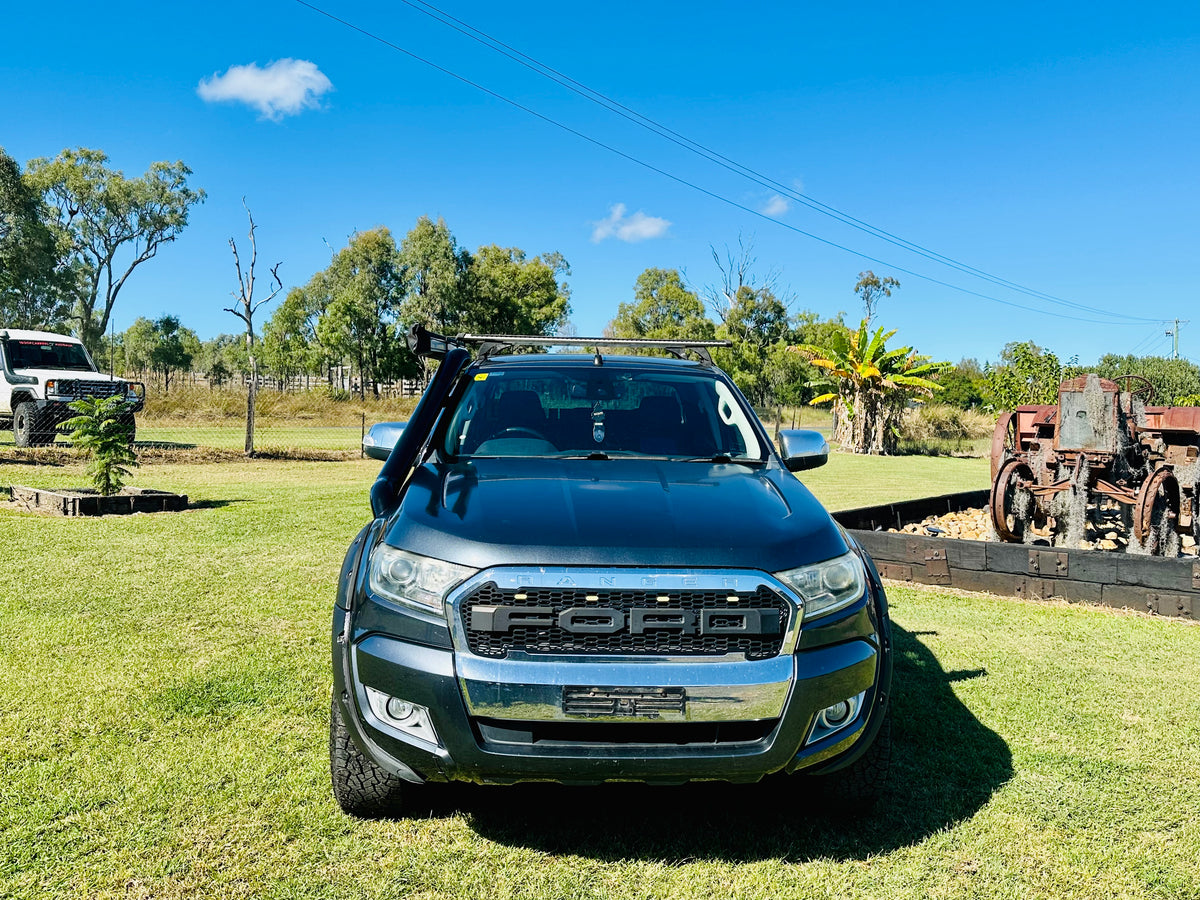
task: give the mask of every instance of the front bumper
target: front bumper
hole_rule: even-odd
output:
[[[39,399],[35,401],[42,417],[42,422],[47,426],[56,426],[79,414],[70,407],[71,402],[90,396],[86,394],[77,396],[72,394],[52,394],[44,399]],[[144,408],[145,400],[145,387],[138,382],[139,392],[126,399],[128,405],[124,413],[131,416],[139,412]]]
[[[826,770],[852,758],[870,740],[887,705],[891,666],[882,589],[874,577],[862,601],[819,625],[789,627],[785,652],[764,660],[716,657],[632,657],[526,656],[490,660],[469,653],[452,627],[441,641],[429,622],[409,628],[409,614],[390,610],[402,627],[388,627],[374,602],[364,597],[368,612],[358,617],[338,608],[334,623],[335,694],[356,745],[382,767],[410,781],[462,780],[495,783],[542,780],[576,784],[622,781],[677,783],[696,780],[755,781],[769,773],[818,766]],[[573,686],[615,690],[664,689],[686,697],[677,709],[646,714],[632,706],[625,715],[577,716],[565,711],[564,692]],[[436,743],[412,737],[375,713],[368,701],[367,688],[428,708]],[[858,694],[866,697],[857,715],[837,732],[821,738],[814,727],[820,710]],[[452,601],[450,622],[457,622]]]

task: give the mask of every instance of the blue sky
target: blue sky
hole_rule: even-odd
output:
[[[259,225],[260,261],[279,262],[286,286],[304,283],[354,231],[385,224],[401,237],[419,215],[442,216],[464,246],[490,243],[563,253],[572,266],[573,321],[580,334],[598,333],[646,266],[679,267],[697,287],[717,281],[709,249],[753,238],[761,275],[774,268],[801,308],[859,315],[852,287],[862,268],[899,277],[903,287],[878,313],[903,341],[939,358],[995,359],[1005,342],[1032,338],[1060,355],[1088,362],[1104,352],[1168,352],[1163,325],[1072,310],[965,275],[818,215],[657,138],[393,0],[313,0],[316,5],[568,126],[766,217],[739,210],[560,130],[289,0],[181,5],[114,1],[102,6],[63,0],[49,23],[44,9],[25,3],[5,13],[10,32],[0,56],[0,144],[21,163],[71,146],[97,147],[130,176],[159,159],[183,159],[209,197],[180,238],[132,276],[114,312],[119,331],[140,315],[176,314],[203,337],[238,330],[226,307],[235,284],[228,238],[245,239],[244,194]],[[1193,4],[920,4],[711,3],[503,4],[441,0],[439,8],[737,162],[856,217],[946,256],[1055,297],[1129,317],[1193,320],[1181,329],[1181,354],[1200,359],[1196,264],[1200,240],[1197,146],[1200,129],[1200,6]],[[217,98],[221,89],[261,101],[273,93],[251,77],[252,96],[228,74],[231,66],[266,67],[281,59],[312,64],[275,68],[274,88],[318,89],[310,105],[266,115],[249,103]],[[1019,310],[898,271],[900,267],[1009,302],[1097,321],[1085,322]],[[886,261],[870,262],[783,228],[773,219]]]

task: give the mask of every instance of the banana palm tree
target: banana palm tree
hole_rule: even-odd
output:
[[[857,453],[890,454],[896,452],[900,419],[910,398],[930,396],[941,387],[929,377],[949,367],[950,362],[935,362],[907,346],[888,350],[885,343],[897,333],[880,327],[871,334],[868,319],[864,319],[856,331],[843,330],[834,332],[824,346],[804,344],[789,348],[808,358],[812,365],[827,372],[829,377],[815,383],[826,389],[811,401],[810,406],[833,402],[836,420],[834,439],[844,449]]]

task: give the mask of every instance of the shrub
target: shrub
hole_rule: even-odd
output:
[[[126,478],[132,474],[129,466],[138,467],[137,456],[131,445],[133,434],[133,418],[129,413],[131,405],[119,396],[105,398],[86,398],[71,402],[68,406],[78,414],[64,423],[70,430],[73,444],[84,451],[89,458],[88,473],[101,496],[108,496],[120,490]]]
[[[981,448],[976,445],[984,439],[990,437],[994,428],[993,416],[972,410],[966,410],[942,404],[925,404],[906,411],[900,427],[901,452],[928,455],[941,455],[955,453],[978,453]]]

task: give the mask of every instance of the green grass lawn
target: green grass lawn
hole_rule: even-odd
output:
[[[327,776],[328,622],[337,571],[345,547],[368,516],[366,494],[377,463],[249,461],[217,465],[146,465],[135,483],[187,492],[199,506],[184,513],[69,520],[0,511],[0,648],[5,674],[0,695],[0,897],[598,897],[796,897],[1199,898],[1200,889],[1200,629],[1185,623],[1098,610],[905,588],[891,591],[898,643],[895,771],[877,812],[859,824],[838,823],[811,807],[796,784],[781,778],[750,787],[446,788],[428,816],[406,821],[360,822],[341,815],[331,799]],[[829,467],[804,476],[829,506],[845,506],[984,485],[987,465],[975,460],[869,460],[835,456]],[[0,483],[79,484],[80,468],[0,464]]]
[[[255,447],[260,450],[289,449],[356,450],[361,448],[362,434],[361,426],[276,424],[269,422],[255,426]],[[215,426],[211,423],[193,425],[167,425],[139,424],[137,438],[138,442],[231,449],[243,449],[245,444],[245,425],[237,422],[227,426]]]
[[[800,474],[799,477],[829,509],[844,509],[989,487],[990,477],[989,460],[985,458],[931,457],[916,456],[870,457],[835,452],[831,454],[827,466]]]

